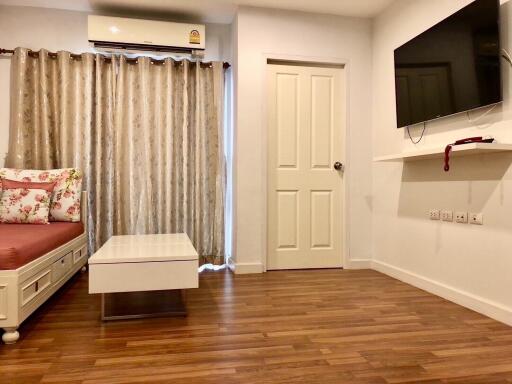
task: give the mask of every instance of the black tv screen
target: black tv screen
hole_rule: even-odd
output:
[[[398,48],[394,51],[396,94],[397,124],[399,128],[496,103],[502,101],[499,32],[499,0],[477,0],[447,18]]]

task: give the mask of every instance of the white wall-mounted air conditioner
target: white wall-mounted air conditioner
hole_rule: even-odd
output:
[[[96,48],[111,50],[148,51],[157,52],[173,52],[197,54],[201,54],[205,47],[205,26],[201,24],[191,24],[135,19],[89,15],[88,18],[88,40]]]

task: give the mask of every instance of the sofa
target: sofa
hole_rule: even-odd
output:
[[[73,276],[80,270],[84,270],[88,259],[87,244],[87,193],[82,191],[81,198],[80,222],[52,222],[46,225],[6,224],[0,224],[0,326],[3,330],[2,341],[7,344],[14,344],[19,338],[18,329],[22,322],[26,319]]]

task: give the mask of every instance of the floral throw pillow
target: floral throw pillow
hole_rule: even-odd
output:
[[[6,189],[2,191],[0,202],[0,223],[7,223],[40,224],[48,224],[49,220],[49,216],[51,192],[41,189],[33,189],[17,188],[15,189]]]
[[[21,170],[6,168],[0,168],[0,184],[2,178],[20,181],[33,182],[55,182],[54,190],[51,196],[51,200],[49,220],[51,221],[80,222],[80,203],[82,183],[82,177],[81,173],[78,169],[72,168],[48,170]]]

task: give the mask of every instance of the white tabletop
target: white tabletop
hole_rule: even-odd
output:
[[[186,234],[181,233],[179,234],[163,234],[141,235],[113,236],[93,255],[89,259],[89,264],[139,263],[144,262],[178,261],[183,260],[198,260],[198,255],[190,240]]]

